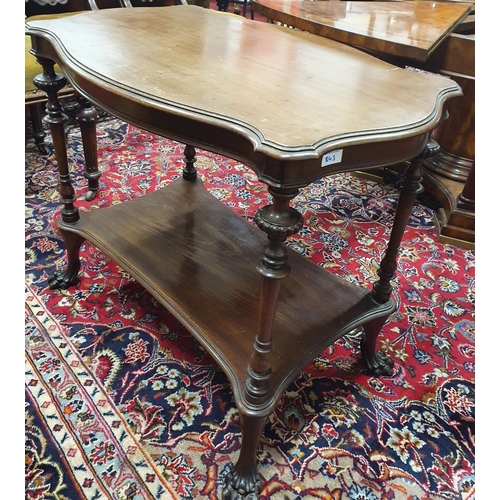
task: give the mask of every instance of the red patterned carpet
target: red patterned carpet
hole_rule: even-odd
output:
[[[44,158],[31,143],[26,150],[26,302],[26,499],[214,499],[220,494],[224,473],[237,456],[240,442],[239,419],[226,376],[182,326],[128,275],[93,245],[84,244],[81,251],[82,267],[78,284],[68,290],[52,291],[47,288],[47,276],[65,264],[65,253],[55,225],[59,207],[56,170],[49,139],[50,156]],[[290,386],[264,429],[258,459],[265,486],[261,499],[408,500],[472,500],[475,494],[475,367],[474,310],[475,281],[474,252],[436,242],[431,209],[417,203],[403,241],[395,285],[397,312],[391,315],[380,336],[381,346],[396,362],[393,377],[371,378],[361,371],[359,346],[360,332],[355,331],[324,351]],[[318,181],[302,191],[293,204],[304,216],[304,229],[290,240],[289,246],[325,269],[363,287],[374,281],[398,198],[396,189],[345,174]],[[98,125],[100,166],[103,172],[98,196],[91,203],[82,199],[87,184],[82,174],[83,151],[77,129],[69,132],[69,154],[80,210],[89,210],[134,198],[167,185],[181,175],[183,146],[114,120]],[[267,191],[245,165],[214,154],[198,151],[197,169],[210,193],[250,222],[257,208],[268,202]]]

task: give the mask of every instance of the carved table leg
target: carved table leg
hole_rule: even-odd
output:
[[[388,245],[378,271],[379,279],[374,285],[372,291],[372,296],[375,301],[382,304],[390,300],[392,292],[391,280],[394,278],[397,267],[397,257],[404,232],[418,193],[423,190],[421,183],[424,158],[428,158],[439,151],[439,145],[434,141],[430,141],[420,156],[412,160],[404,175],[402,190],[400,195]],[[367,371],[376,375],[385,374],[389,375],[392,371],[393,362],[385,353],[375,350],[377,337],[385,321],[384,317],[364,324],[364,338],[361,345],[363,357]]]
[[[376,350],[376,346],[377,338],[382,328],[386,321],[388,316],[384,316],[376,319],[364,324],[363,327],[364,334],[361,341],[361,350],[365,373],[377,377],[382,375],[391,376],[394,363],[392,359],[382,350]]]
[[[223,500],[258,500],[259,494],[262,488],[260,475],[257,471],[256,461],[256,457],[259,441],[262,431],[268,416],[260,417],[248,417],[241,413],[242,444],[238,461],[231,472],[224,478],[225,484],[223,491]]]
[[[87,201],[94,199],[97,193],[99,185],[98,181],[101,175],[98,167],[97,152],[96,126],[98,114],[95,106],[82,96],[77,96],[79,107],[77,118],[80,127],[84,151],[85,163],[85,169],[84,176],[88,181],[88,185],[89,189],[85,195]]]
[[[43,73],[35,77],[34,82],[35,86],[46,93],[47,98],[45,122],[49,125],[55,152],[59,175],[59,192],[62,205],[61,214],[61,221],[66,224],[71,224],[79,220],[78,209],[74,206],[75,192],[70,180],[67,156],[65,125],[67,118],[58,99],[58,92],[66,83],[66,79],[62,76],[55,73],[54,68],[54,62],[48,59],[37,57],[37,61],[42,65]],[[57,272],[49,279],[49,285],[51,289],[66,287],[76,278],[75,271],[75,262],[65,271]],[[75,243],[70,243],[70,247],[74,247]]]
[[[262,258],[258,265],[258,270],[262,277],[260,312],[258,331],[254,343],[254,350],[247,370],[249,376],[246,383],[245,398],[245,406],[249,412],[240,411],[242,422],[242,448],[237,463],[226,479],[226,485],[224,489],[224,500],[256,499],[260,488],[260,479],[256,469],[256,453],[261,432],[271,408],[266,412],[266,404],[269,400],[269,381],[272,371],[270,360],[270,354],[272,343],[272,333],[281,279],[287,276],[290,270],[285,243],[287,237],[299,231],[302,226],[302,218],[300,213],[289,206],[290,200],[297,195],[298,190],[282,190],[270,187],[269,191],[273,198],[273,204],[262,208],[255,214],[255,221],[258,227],[268,234],[268,242],[264,249]]]
[[[50,289],[66,289],[76,281],[80,267],[79,251],[84,238],[75,233],[67,231],[60,227],[61,232],[65,245],[67,256],[67,268],[63,271],[56,271],[53,275],[48,278],[48,285]]]
[[[46,113],[44,120],[49,126],[53,142],[59,174],[59,192],[63,206],[61,212],[61,217],[64,222],[71,223],[79,220],[79,215],[78,210],[74,205],[74,201],[76,200],[74,188],[71,184],[70,179],[67,156],[65,128],[65,124],[68,118],[63,112],[58,97],[58,91],[65,86],[66,80],[63,76],[59,75],[54,72],[54,62],[44,58],[37,57],[37,61],[42,65],[43,73],[34,78],[34,83],[36,87],[45,92],[47,96]]]

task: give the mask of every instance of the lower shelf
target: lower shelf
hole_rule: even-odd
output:
[[[199,180],[193,182],[180,179],[170,185],[143,197],[106,208],[82,213],[80,220],[73,224],[59,223],[60,230],[79,234],[94,244],[128,272],[185,326],[220,365],[230,379],[238,409],[245,407],[244,393],[248,362],[252,353],[259,315],[261,277],[256,268],[266,241],[266,235],[218,201],[207,191]],[[267,411],[275,405],[282,393],[297,374],[330,344],[356,327],[370,320],[388,315],[395,308],[392,301],[382,305],[374,303],[368,290],[348,283],[289,249],[290,274],[282,280],[278,306],[273,333],[271,395],[265,406]]]

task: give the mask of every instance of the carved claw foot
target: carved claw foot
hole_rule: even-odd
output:
[[[380,350],[375,352],[373,356],[369,359],[366,357],[364,358],[365,366],[364,372],[368,374],[376,377],[383,376],[392,376],[394,361],[383,351]]]
[[[49,289],[55,290],[58,289],[66,289],[74,283],[77,279],[79,268],[73,271],[68,270],[64,271],[56,271],[53,275],[48,278],[48,283]]]
[[[225,484],[223,489],[222,500],[259,500],[259,494],[262,488],[261,480],[258,475],[244,476],[238,476],[234,469],[228,473],[224,479]]]

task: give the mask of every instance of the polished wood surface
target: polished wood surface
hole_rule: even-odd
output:
[[[179,141],[214,150],[246,162],[267,182],[278,185],[301,186],[328,173],[394,163],[415,157],[425,145],[425,135],[439,123],[444,99],[461,92],[454,82],[433,75],[412,73],[395,67],[345,45],[305,33],[190,6],[176,6],[165,8],[111,9],[80,14],[64,20],[27,22],[27,32],[38,35],[34,42],[36,51],[60,63],[63,57],[65,74],[74,87],[102,108],[130,122],[156,133],[165,133]],[[323,156],[330,151],[343,149],[342,161],[325,167],[321,165]],[[241,88],[253,88],[259,99],[241,99]],[[283,168],[276,160],[300,162]]]
[[[69,231],[78,231],[126,269],[166,307],[180,317],[189,329],[226,371],[235,392],[235,400],[241,410],[245,405],[245,384],[248,377],[246,362],[252,354],[255,329],[259,318],[260,296],[260,275],[255,271],[267,236],[242,218],[234,217],[234,213],[208,193],[198,179],[192,184],[181,179],[167,188],[150,195],[108,208],[84,213],[76,225],[61,225]],[[293,271],[282,284],[281,294],[287,299],[279,303],[273,332],[274,342],[271,358],[272,370],[269,394],[273,397],[258,411],[265,414],[299,371],[326,347],[358,325],[392,311],[392,303],[378,304],[371,300],[369,291],[328,273],[313,263],[291,251],[288,259]],[[102,224],[103,216],[112,223]],[[161,248],[168,248],[169,252],[157,252]],[[196,303],[196,315],[191,314]]]
[[[447,119],[442,122],[434,133],[434,137],[441,146],[440,152],[425,162],[424,179],[425,188],[441,205],[435,218],[435,225],[440,241],[470,248],[474,246],[475,234],[474,186],[469,177],[475,161],[475,2],[430,2],[426,1],[368,2],[340,2],[336,0],[317,1],[301,0],[255,0],[252,5],[255,11],[266,16],[271,20],[362,48],[378,57],[401,67],[409,66],[449,76],[460,85],[463,91],[463,97],[447,102]],[[468,200],[465,207],[461,198],[465,196]],[[467,196],[462,194],[467,182]]]
[[[468,3],[417,1],[345,1],[331,0],[321,1],[299,0],[253,0],[252,5],[253,11],[274,20],[299,29],[364,49],[393,56],[408,58],[424,62],[436,48],[468,15],[474,6]]]
[[[391,374],[393,361],[375,345],[383,325],[396,306],[391,293],[400,245],[420,184],[424,159],[438,151],[430,133],[440,122],[447,99],[462,95],[455,81],[437,75],[409,72],[330,39],[193,6],[178,6],[165,8],[110,9],[79,14],[54,21],[28,21],[27,32],[32,38],[32,50],[44,67],[43,80],[48,96],[48,119],[59,169],[61,210],[58,226],[66,248],[67,266],[48,278],[49,289],[68,288],[78,279],[80,246],[87,239],[114,259],[163,304],[203,345],[228,375],[241,416],[242,440],[238,460],[225,477],[221,495],[224,500],[256,499],[261,487],[255,461],[262,427],[289,383],[321,350],[359,325],[364,330],[360,348],[365,371],[374,376]],[[370,289],[347,283],[288,249],[285,240],[302,229],[302,215],[290,204],[301,188],[318,178],[339,172],[401,162],[410,160],[386,250],[378,271],[379,278]],[[52,70],[56,61],[72,85],[91,102],[134,125],[185,143],[182,178],[165,188],[119,205],[80,213],[69,171],[63,115],[57,94],[59,78]],[[256,210],[254,227],[212,197],[197,178],[195,145],[243,161],[268,185],[270,204]],[[241,99],[241,88],[252,88],[255,98]]]

